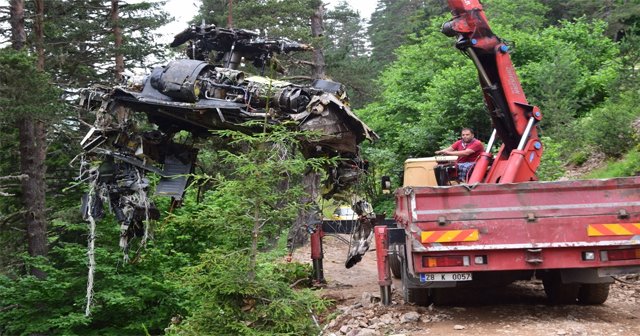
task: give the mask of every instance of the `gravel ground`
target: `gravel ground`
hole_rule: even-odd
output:
[[[408,336],[427,335],[521,335],[525,336],[558,335],[640,335],[640,275],[623,276],[613,284],[608,300],[602,305],[594,306],[567,305],[563,306],[548,306],[541,281],[529,281],[517,282],[502,290],[482,295],[482,300],[454,302],[452,306],[437,306],[421,307],[406,303],[402,300],[400,280],[395,280],[392,286],[393,300],[391,306],[381,306],[377,282],[376,259],[375,251],[369,251],[360,263],[348,270],[344,267],[347,251],[347,245],[333,236],[324,237],[324,272],[327,284],[319,289],[319,294],[334,301],[336,306],[322,321],[323,335],[338,335],[359,336],[382,335]],[[308,244],[295,252],[294,257],[298,261],[311,263]]]

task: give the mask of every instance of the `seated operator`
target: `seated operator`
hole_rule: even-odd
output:
[[[483,144],[478,140],[474,138],[474,134],[472,128],[463,128],[461,132],[461,139],[457,141],[450,146],[444,149],[436,151],[435,154],[445,155],[458,156],[457,160],[456,160],[458,172],[458,180],[463,182],[467,180],[467,175],[471,168],[475,165],[475,161],[484,150]]]

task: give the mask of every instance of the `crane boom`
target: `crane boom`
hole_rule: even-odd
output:
[[[541,119],[542,115],[538,107],[529,104],[523,91],[510,57],[510,47],[492,32],[480,1],[476,0],[447,0],[454,18],[443,24],[442,31],[445,35],[457,38],[456,46],[472,60],[478,71],[479,79],[484,95],[484,100],[497,135],[503,143],[489,169],[492,158],[490,147],[479,157],[469,183],[485,182],[490,183],[511,183],[537,180],[535,173],[539,165],[543,149],[535,125]]]

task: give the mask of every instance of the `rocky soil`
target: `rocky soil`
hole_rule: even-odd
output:
[[[327,283],[319,289],[321,295],[335,302],[335,308],[321,321],[323,329],[322,335],[346,335],[350,336],[391,335],[399,336],[430,335],[522,335],[526,336],[553,335],[640,335],[640,275],[622,276],[613,284],[609,298],[603,305],[595,306],[568,305],[562,306],[548,306],[541,281],[518,282],[496,292],[473,293],[466,299],[455,301],[449,306],[436,306],[422,307],[405,303],[402,298],[400,281],[395,279],[392,286],[393,301],[390,306],[381,306],[377,276],[375,251],[369,251],[360,263],[348,270],[344,266],[348,246],[335,236],[327,235],[324,239],[324,272]],[[296,251],[294,258],[299,261],[311,263],[308,245]],[[480,299],[468,300],[472,296]],[[349,236],[341,235],[343,239]]]

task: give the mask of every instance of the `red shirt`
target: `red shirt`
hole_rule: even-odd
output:
[[[456,151],[462,151],[467,149],[471,149],[475,152],[466,156],[459,156],[456,163],[474,162],[484,150],[483,144],[478,140],[474,138],[469,144],[465,143],[461,140],[456,141],[451,147]]]

